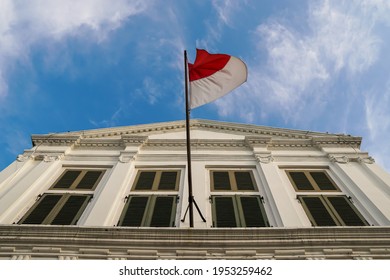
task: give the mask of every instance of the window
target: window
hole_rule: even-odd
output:
[[[165,191],[178,190],[179,182],[179,171],[140,171],[137,176],[135,184],[133,190],[140,191],[144,190]]]
[[[118,226],[141,227],[171,227],[175,226],[174,223],[176,211],[176,206],[177,196],[163,196],[148,195],[144,196],[131,196],[129,197],[121,216]]]
[[[314,196],[298,196],[298,198],[301,202],[312,224],[316,226],[365,226],[369,224],[365,220],[357,210],[351,203],[346,196],[341,195],[337,196],[331,195],[318,195]]]
[[[300,193],[297,197],[301,203],[307,215],[313,226],[364,226],[368,224],[359,212],[333,181],[326,170],[316,169],[318,170],[287,170],[286,172],[289,179],[296,192]]]
[[[306,170],[304,171],[287,171],[288,176],[297,192],[298,191],[340,191],[333,182],[325,171],[313,170]]]
[[[269,224],[261,201],[260,196],[245,196],[236,195],[232,196],[212,196],[213,210],[213,227],[264,227],[269,226]]]
[[[137,174],[131,193],[127,197],[127,201],[120,217],[118,224],[118,226],[139,227],[175,227],[176,207],[178,199],[178,192],[180,181],[180,170],[140,170]]]
[[[39,199],[22,218],[19,222],[19,224],[39,224],[62,225],[75,225],[78,221],[93,196],[93,191],[100,181],[104,173],[104,170],[74,169],[67,169],[58,179]]]
[[[211,197],[213,221],[213,227],[265,227],[269,226],[262,199],[256,186],[252,171],[244,170],[212,170],[210,173],[211,190],[212,194]]]
[[[231,171],[211,171],[211,189],[214,191],[252,191],[256,190],[253,178],[252,172],[246,171],[235,171],[229,170]]]
[[[40,224],[63,225],[75,225],[86,207],[92,195],[53,194],[44,194],[26,214],[19,223],[22,224]]]
[[[50,189],[83,190],[94,190],[103,175],[104,171],[102,170],[66,170],[62,175]]]

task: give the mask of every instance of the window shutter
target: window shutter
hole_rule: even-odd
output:
[[[336,224],[334,220],[320,197],[311,196],[311,197],[307,196],[305,197],[300,197],[300,198],[304,203],[305,204],[307,209],[314,220],[315,225],[320,226],[335,226]]]
[[[304,172],[289,172],[290,175],[295,185],[298,190],[314,190],[313,186],[312,185],[306,176]]]
[[[267,225],[266,221],[263,216],[262,209],[261,210],[262,205],[260,203],[259,197],[253,196],[247,196],[243,197],[240,197],[240,200],[246,227],[266,227]]]
[[[215,221],[215,226],[218,227],[237,227],[236,217],[234,207],[233,201],[233,197],[214,197]]]
[[[149,197],[145,196],[132,196],[134,197],[130,197],[128,202],[128,206],[124,215],[122,221],[118,224],[121,226],[129,226],[138,227],[142,225],[142,223],[147,204],[149,199]]]
[[[51,223],[53,225],[72,225],[76,223],[83,210],[84,210],[91,196],[89,195],[70,195],[61,209],[55,217]]]
[[[231,186],[229,178],[229,174],[228,172],[220,171],[215,171],[211,174],[213,174],[214,190],[231,190]]]
[[[158,188],[158,190],[175,190],[176,186],[177,174],[177,172],[162,172]]]
[[[252,178],[250,172],[236,172],[234,173],[237,185],[237,189],[240,190],[253,190],[255,189]]]
[[[27,217],[21,220],[23,225],[24,224],[42,224],[43,222],[58,202],[61,199],[62,195],[44,195],[36,204],[35,208],[29,213]]]
[[[71,186],[77,178],[80,175],[81,171],[73,170],[67,170],[63,175],[57,182],[53,187],[54,188],[62,188],[62,189],[66,188],[70,188]]]
[[[135,187],[136,190],[151,190],[153,186],[154,179],[156,174],[156,172],[146,171],[142,171],[139,176],[138,179],[137,183]]]
[[[156,197],[152,216],[150,224],[151,227],[171,227],[172,225],[172,215],[174,207],[176,197],[172,196],[159,196],[157,197]]]
[[[310,172],[310,174],[314,180],[317,184],[321,191],[322,190],[324,191],[329,190],[337,190],[337,189],[329,178],[326,174],[325,172]]]
[[[76,188],[77,189],[93,189],[103,172],[104,171],[87,171],[80,182],[78,184]]]
[[[347,226],[362,226],[367,225],[363,219],[359,216],[345,196],[330,196],[326,198],[328,199],[328,200],[337,212],[340,217]]]

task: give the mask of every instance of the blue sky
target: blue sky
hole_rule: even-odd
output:
[[[0,0],[0,170],[6,167],[26,148],[31,148],[30,135],[167,121],[184,119],[183,88],[183,51],[187,49],[190,62],[195,59],[195,48],[205,48],[210,52],[231,54],[244,60],[248,67],[248,81],[232,93],[212,103],[194,110],[191,117],[333,133],[344,133],[363,137],[362,150],[369,151],[378,163],[390,171],[390,16],[390,0],[277,0],[215,1],[99,0]]]

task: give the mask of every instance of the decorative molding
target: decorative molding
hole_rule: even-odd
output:
[[[148,139],[148,136],[144,136],[130,135],[122,135],[121,138],[122,142],[127,146],[137,146],[142,145],[146,143]]]
[[[360,163],[371,164],[375,163],[375,159],[370,156],[366,157],[358,157],[358,162]]]
[[[350,160],[349,157],[345,156],[338,156],[330,155],[329,158],[331,162],[335,162],[343,164],[349,163]]]
[[[80,136],[68,135],[48,134],[46,135],[32,135],[32,142],[34,146],[45,145],[68,146],[70,146],[76,143],[80,138]]]
[[[63,226],[19,225],[0,225],[0,232],[3,244],[12,244],[12,248],[0,245],[0,259],[22,259],[26,258],[37,259],[53,258],[66,259],[177,259],[312,259],[352,259],[357,258],[390,259],[390,227],[382,226],[362,227],[358,230],[354,227],[267,228],[231,228],[227,229],[219,228],[196,229],[180,228],[136,228],[114,227]]]
[[[248,147],[247,143],[243,140],[227,139],[191,139],[191,148],[202,149],[243,149],[243,148],[247,149]],[[149,139],[144,145],[145,148],[160,148],[181,149],[185,149],[187,144],[185,139]]]
[[[49,154],[39,153],[37,154],[33,153],[27,158],[38,161],[51,162],[63,159],[64,158],[64,154]]]
[[[312,138],[313,144],[319,147],[319,148],[330,147],[345,147],[360,148],[361,143],[362,141],[362,137],[358,137],[343,135],[331,135],[327,136],[316,136]]]
[[[267,164],[272,162],[274,161],[274,157],[271,155],[255,155],[256,159],[259,163],[263,163]]]
[[[26,156],[26,155],[21,154],[17,156],[16,160],[19,162],[24,162],[30,159],[30,156]]]
[[[340,156],[334,155],[329,155],[329,159],[333,162],[341,163],[342,164],[346,164],[350,162],[355,162],[362,163],[371,164],[375,163],[375,160],[370,156],[364,156],[357,154],[352,154],[350,155],[338,155]]]
[[[125,152],[121,152],[121,153],[118,159],[119,161],[119,162],[123,163],[127,163],[135,160],[136,158],[136,154],[134,153]]]

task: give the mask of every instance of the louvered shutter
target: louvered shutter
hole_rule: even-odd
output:
[[[327,190],[337,190],[337,189],[327,175],[323,172],[310,172],[310,174],[318,186],[320,190],[326,191]]]
[[[134,197],[130,197],[128,202],[128,206],[124,215],[123,216],[122,220],[119,225],[122,226],[128,226],[137,227],[142,226],[142,222],[144,217],[145,211],[148,203],[149,197],[145,196],[132,196]]]
[[[266,227],[267,223],[263,215],[262,210],[262,206],[259,197],[253,196],[245,196],[243,197],[239,197],[241,204],[243,215],[243,217],[245,221],[245,226],[248,227]]]
[[[172,172],[162,172],[158,188],[158,190],[175,190],[176,186],[177,175],[178,173],[174,171]]]
[[[76,187],[76,189],[93,189],[103,172],[104,171],[87,171],[81,180]]]
[[[89,195],[70,195],[61,209],[55,217],[51,223],[53,225],[71,225],[75,224],[85,208],[91,196]]]
[[[80,174],[82,172],[78,170],[67,170],[63,175],[57,182],[53,187],[54,189],[58,188],[65,189],[72,187],[71,186]]]
[[[169,227],[173,226],[172,223],[172,218],[173,210],[175,205],[175,201],[176,197],[172,196],[159,196],[155,198],[155,202],[151,220],[150,225],[152,227]]]
[[[311,215],[314,220],[315,225],[320,226],[334,226],[337,224],[334,220],[320,197],[314,197],[316,196],[308,197],[303,196],[299,198],[303,201]]]
[[[337,212],[340,217],[343,221],[345,225],[350,226],[362,226],[366,225],[365,221],[361,218],[353,208],[353,207],[350,203],[345,196],[331,196],[326,198],[328,199],[328,200]]]
[[[234,172],[235,177],[237,185],[237,189],[240,190],[253,190],[255,189],[252,178],[250,172]]]
[[[135,187],[136,190],[151,190],[153,186],[153,183],[155,178],[156,172],[148,171],[142,171],[139,176],[138,179],[137,183]]]
[[[313,186],[312,185],[306,176],[304,172],[289,172],[290,175],[295,185],[298,190],[314,190]]]
[[[215,171],[212,173],[213,175],[214,190],[231,190],[231,186],[229,178],[229,173],[224,171]]]
[[[215,219],[214,223],[215,227],[237,227],[236,216],[233,201],[234,197],[214,197],[213,201],[215,213]]]
[[[27,217],[22,219],[22,224],[42,224],[46,218],[50,213],[59,201],[61,199],[62,195],[45,195],[37,202],[35,208],[33,205],[33,210],[29,213]]]

